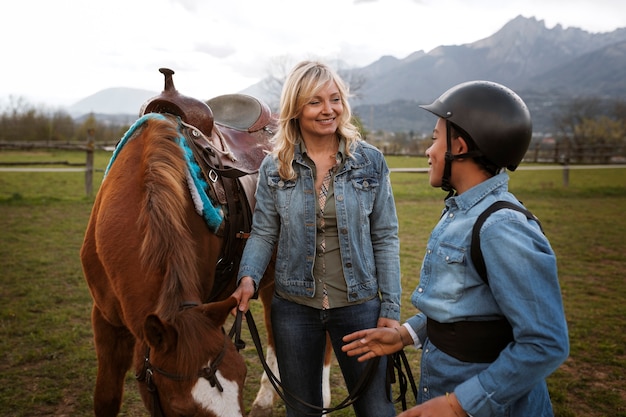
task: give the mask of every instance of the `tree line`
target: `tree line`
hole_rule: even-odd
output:
[[[559,157],[563,163],[580,163],[589,161],[593,163],[606,163],[616,161],[622,162],[626,161],[626,101],[622,99],[604,99],[592,97],[573,99],[562,109],[557,113],[554,119],[556,134],[554,140],[556,148],[560,151]]]
[[[618,100],[587,97],[572,99],[554,110],[552,117],[554,129],[551,133],[534,136],[526,158],[538,162],[579,163],[606,163],[626,161],[626,100]],[[93,131],[96,144],[116,144],[130,125],[99,120],[92,114],[78,120],[74,119],[64,110],[51,110],[34,106],[22,99],[10,99],[9,105],[1,109],[0,120],[0,141],[9,143],[30,142],[46,143],[52,145],[62,143],[84,143],[89,137],[89,130]],[[429,145],[430,132],[374,132],[362,131],[365,139],[389,154],[423,155],[425,150]],[[363,127],[357,116],[354,122]]]
[[[552,127],[551,132],[535,133],[525,158],[526,161],[570,164],[593,164],[626,163],[626,101],[591,97],[573,98],[551,110]],[[374,131],[367,133],[366,139],[387,154],[404,155],[423,155],[431,143],[431,132],[400,132]]]
[[[34,142],[50,144],[85,142],[91,129],[95,132],[97,143],[116,143],[128,128],[128,125],[114,124],[104,121],[100,121],[92,114],[80,120],[75,120],[67,111],[60,109],[51,110],[44,107],[33,105],[22,98],[9,97],[9,103],[0,109],[0,141],[13,143],[26,142]]]

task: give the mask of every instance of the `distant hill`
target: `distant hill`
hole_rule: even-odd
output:
[[[545,91],[555,94],[566,94],[572,96],[589,96],[593,95],[603,97],[626,98],[626,39],[598,49],[575,58],[557,67],[539,75],[531,77],[524,89],[526,90]]]
[[[577,28],[564,29],[559,25],[547,30],[544,21],[518,16],[490,37],[463,45],[441,46],[429,52],[417,51],[403,59],[385,56],[365,67],[343,71],[345,79],[360,80],[360,85],[351,103],[355,114],[359,115],[368,130],[429,132],[432,128],[432,116],[418,108],[417,104],[429,103],[450,87],[464,81],[483,79],[502,83],[514,89],[527,103],[531,111],[535,132],[551,130],[553,115],[560,105],[574,97],[625,98],[626,94],[626,27],[607,33],[590,33]],[[142,103],[159,93],[142,90],[118,88],[104,90],[76,103],[71,110],[72,114],[82,111],[115,114],[123,111],[136,116]],[[272,105],[279,93],[267,91],[268,80],[262,80],[240,92],[260,97]]]
[[[68,108],[68,112],[74,116],[81,116],[89,113],[115,115],[122,115],[120,114],[138,116],[142,104],[150,98],[159,94],[161,92],[130,88],[117,87],[102,90],[83,99],[77,102]]]
[[[560,25],[548,30],[543,21],[518,16],[490,37],[466,45],[441,46],[428,53],[422,52],[394,62],[384,58],[366,67],[353,70],[367,79],[364,89],[359,92],[361,99],[358,104],[381,104],[397,100],[417,100],[421,102],[430,102],[451,86],[465,81],[483,79],[503,83],[518,92],[549,88],[556,79],[549,74],[560,74],[557,86],[573,94],[581,92],[617,97],[621,94],[615,92],[613,86],[621,89],[626,86],[626,55],[613,46],[626,41],[626,28],[603,34],[592,34],[576,28],[563,29]],[[613,71],[615,85],[598,84],[597,71],[601,68],[603,73]],[[385,71],[380,71],[381,61]],[[569,67],[569,72],[562,71]]]
[[[429,103],[450,87],[461,82],[481,79],[499,82],[513,88],[527,103],[532,113],[535,131],[551,130],[554,111],[558,110],[554,103],[562,103],[573,97],[591,96],[609,98],[624,98],[626,90],[626,27],[608,33],[594,34],[575,28],[563,29],[560,25],[548,30],[543,21],[518,16],[493,35],[473,43],[455,46],[441,46],[427,53],[421,51],[399,61],[384,58],[366,67],[353,70],[367,81],[353,106],[355,113],[359,114],[367,128],[374,130],[409,131],[429,131],[432,127],[432,116],[418,108],[417,104]]]

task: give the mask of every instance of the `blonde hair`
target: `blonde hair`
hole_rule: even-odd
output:
[[[283,87],[280,102],[280,113],[277,132],[273,139],[274,145],[272,154],[277,158],[278,170],[281,178],[287,180],[294,180],[297,176],[292,164],[295,153],[295,148],[301,139],[299,123],[297,119],[310,98],[314,96],[329,83],[334,82],[338,89],[343,107],[343,111],[338,120],[338,129],[337,134],[346,140],[346,156],[350,157],[352,145],[362,138],[357,128],[352,122],[352,115],[350,106],[347,100],[349,93],[347,87],[337,73],[325,64],[314,61],[303,61],[296,65],[289,74]]]

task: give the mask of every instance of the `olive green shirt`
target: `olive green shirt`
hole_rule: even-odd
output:
[[[343,273],[338,234],[334,193],[334,180],[335,174],[343,165],[345,156],[345,140],[341,139],[337,156],[337,163],[332,169],[333,173],[328,188],[325,207],[323,211],[324,227],[321,227],[322,211],[317,198],[316,201],[316,217],[317,221],[316,238],[316,253],[313,271],[315,282],[315,294],[313,298],[289,296],[285,294],[279,294],[284,298],[297,303],[320,309],[322,309],[323,289],[326,288],[330,308],[344,307],[350,304],[347,295],[347,287]],[[319,175],[326,175],[326,173],[317,173],[315,164],[307,155],[304,143],[300,142],[301,150],[305,160],[313,172],[314,179]],[[322,240],[325,240],[325,251],[320,247]]]

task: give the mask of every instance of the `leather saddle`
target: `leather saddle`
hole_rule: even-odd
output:
[[[184,123],[199,130],[203,135],[193,135],[195,143],[215,155],[209,163],[214,168],[216,173],[229,177],[239,177],[257,172],[263,158],[271,148],[269,141],[276,127],[276,120],[267,104],[252,96],[241,94],[227,94],[210,99],[206,103],[179,93],[174,86],[173,77],[174,71],[163,67],[159,71],[165,75],[165,87],[161,94],[146,101],[140,111],[140,116],[151,112],[172,114],[180,117]]]
[[[151,112],[172,114],[181,118],[181,132],[187,141],[208,185],[207,192],[211,198],[222,206],[225,214],[225,220],[218,233],[225,239],[220,259],[216,268],[216,282],[210,298],[207,302],[217,298],[236,273],[245,238],[249,236],[255,204],[255,193],[259,167],[263,159],[271,149],[270,140],[277,126],[276,119],[266,104],[257,98],[242,94],[229,94],[219,96],[204,102],[182,95],[175,89],[172,77],[174,71],[162,67],[159,71],[165,75],[165,88],[161,94],[148,100],[140,111],[140,116]]]
[[[274,122],[270,108],[263,102],[255,97],[243,94],[228,94],[215,97],[207,101],[207,105],[211,108],[215,120],[222,126],[240,131],[245,131],[251,133],[258,131],[265,128],[269,125]]]

